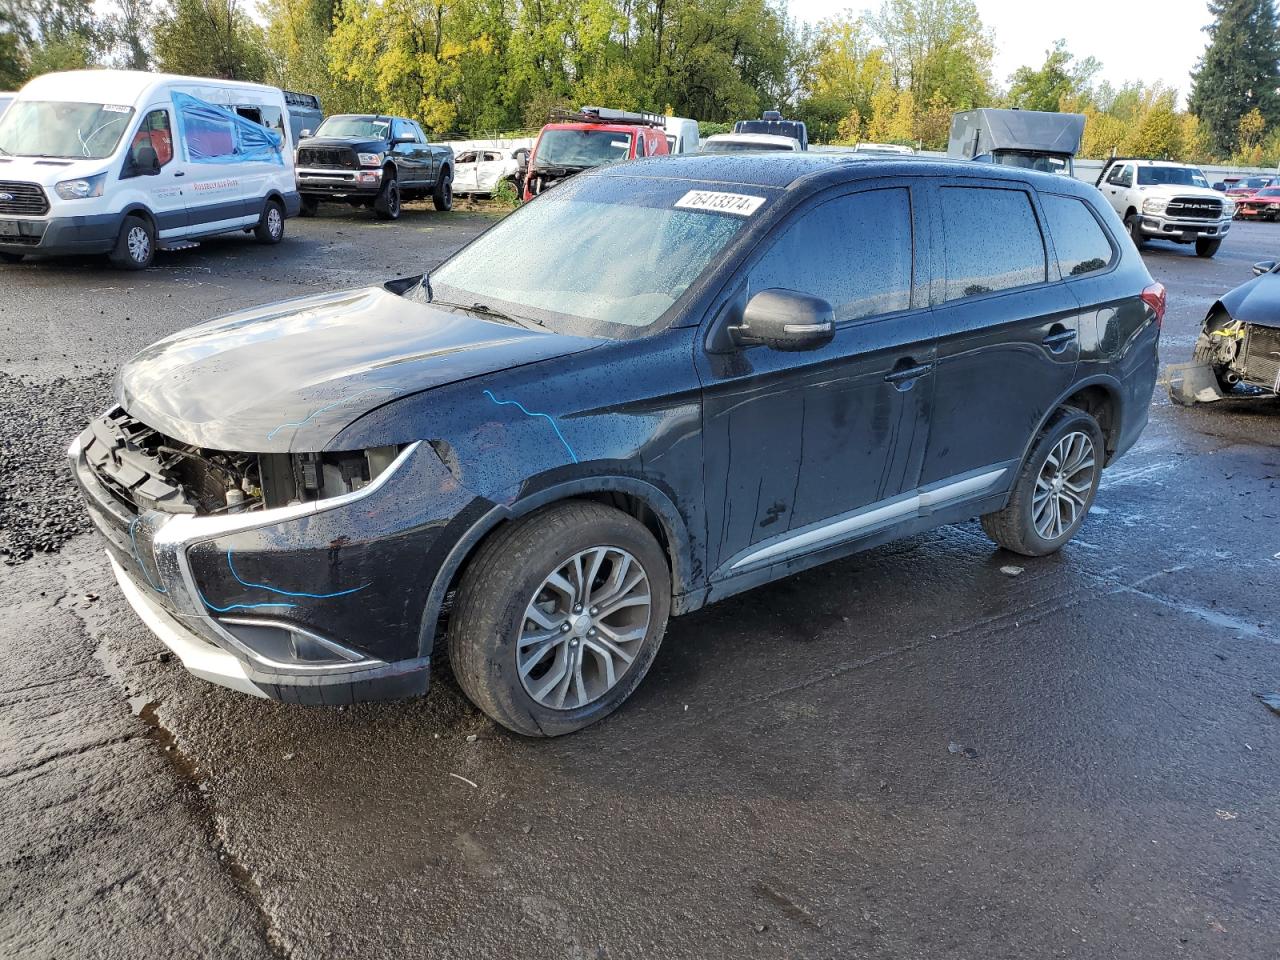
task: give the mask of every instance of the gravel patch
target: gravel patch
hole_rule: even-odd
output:
[[[93,529],[70,476],[64,455],[72,438],[92,416],[105,408],[109,401],[111,377],[105,374],[37,381],[0,372],[0,557],[9,567],[27,561],[38,553],[55,553],[72,537]]]

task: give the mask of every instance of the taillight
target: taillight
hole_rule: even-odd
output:
[[[1141,295],[1142,301],[1150,307],[1155,315],[1158,327],[1162,327],[1167,305],[1167,294],[1165,286],[1158,282],[1154,282],[1145,288]]]

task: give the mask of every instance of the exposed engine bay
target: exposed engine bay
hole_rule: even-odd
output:
[[[393,446],[350,452],[324,453],[236,453],[198,448],[162,435],[117,407],[91,422],[81,439],[86,463],[113,496],[134,513],[152,509],[172,513],[212,515],[265,509],[320,500],[354,492],[369,484],[394,461],[401,448]]]
[[[1219,304],[1206,320],[1196,344],[1193,363],[1171,366],[1167,372],[1171,400],[1184,405],[1214,401],[1230,397],[1234,399],[1266,398],[1280,395],[1280,327],[1248,323],[1234,318]]]

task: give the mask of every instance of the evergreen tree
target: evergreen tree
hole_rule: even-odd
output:
[[[1206,125],[1212,146],[1219,154],[1231,154],[1239,147],[1239,120],[1256,107],[1269,126],[1280,120],[1280,44],[1274,0],[1210,0],[1209,9],[1215,20],[1206,30],[1212,39],[1194,75],[1189,107]]]

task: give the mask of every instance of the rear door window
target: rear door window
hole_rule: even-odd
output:
[[[1076,198],[1041,193],[1040,199],[1053,241],[1061,274],[1065,278],[1083,275],[1105,269],[1113,261],[1114,249],[1103,229],[1084,201]]]
[[[818,204],[789,225],[749,275],[749,294],[772,288],[790,289],[819,297],[831,303],[837,322],[853,321],[909,309],[911,298],[913,243],[910,193],[905,187],[892,187],[843,196]]]
[[[944,187],[940,189],[944,232],[945,277],[944,300],[949,301],[983,295],[1045,281],[1047,276],[1045,244],[1030,196],[1024,190],[980,187]]]

